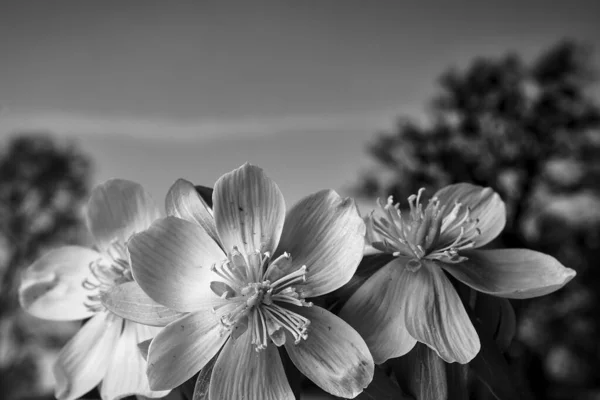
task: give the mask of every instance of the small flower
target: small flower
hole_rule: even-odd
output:
[[[178,180],[167,197],[168,214],[186,218],[169,217],[157,221],[146,231],[135,235],[128,244],[135,278],[151,298],[169,308],[191,314],[170,324],[154,338],[149,347],[148,372],[151,386],[157,390],[176,387],[193,376],[216,356],[210,382],[209,395],[210,400],[231,399],[265,399],[282,400],[294,398],[277,347],[284,346],[291,360],[300,371],[323,389],[337,396],[353,398],[372,380],[374,365],[366,344],[356,331],[338,317],[305,299],[333,291],[349,281],[362,257],[365,227],[352,200],[340,198],[334,191],[325,190],[304,198],[285,217],[285,204],[278,186],[259,168],[247,164],[219,178],[213,192],[214,215],[199,199],[189,182]]]
[[[158,332],[157,328],[143,325],[124,319],[107,310],[104,303],[110,291],[116,288],[128,288],[140,298],[145,297],[147,304],[153,303],[133,281],[125,242],[131,234],[145,229],[160,215],[151,198],[140,185],[129,181],[114,179],[94,188],[88,204],[87,217],[88,228],[95,239],[99,251],[77,246],[65,246],[49,252],[35,262],[24,272],[19,290],[20,303],[25,310],[37,317],[54,320],[80,320],[91,318],[63,348],[54,367],[54,373],[57,383],[55,394],[58,399],[67,400],[79,398],[101,382],[100,394],[103,400],[112,400],[135,394],[150,397],[164,397],[168,392],[151,390],[145,373],[146,363],[138,349],[138,343],[151,338]],[[162,324],[169,322],[180,314],[154,303],[153,310],[163,315]]]
[[[447,362],[467,363],[476,356],[480,348],[479,338],[458,295],[443,270],[475,290],[497,296],[518,299],[541,296],[558,290],[575,276],[575,271],[561,265],[556,259],[541,253],[525,249],[473,250],[490,242],[501,232],[505,224],[505,206],[499,196],[491,189],[463,183],[447,186],[436,193],[425,209],[419,201],[423,190],[409,198],[410,211],[402,214],[398,204],[394,205],[391,196],[386,204],[379,203],[384,217],[367,216],[367,240],[377,251],[392,254],[395,258],[369,278],[351,297],[340,312],[340,316],[357,329],[365,339],[377,364],[408,353],[418,341],[428,346]]]

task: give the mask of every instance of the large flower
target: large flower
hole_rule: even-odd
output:
[[[170,324],[154,338],[149,347],[148,371],[151,387],[158,390],[174,388],[190,378],[219,353],[214,364],[209,391],[210,400],[231,399],[285,400],[294,398],[284,371],[278,348],[284,346],[291,360],[300,371],[323,389],[336,396],[354,398],[372,379],[374,364],[365,342],[351,326],[328,311],[305,300],[333,291],[349,281],[362,257],[365,227],[352,200],[340,198],[334,191],[325,190],[304,198],[285,217],[285,204],[279,188],[260,168],[246,164],[220,178],[215,185],[213,196],[214,214],[200,201],[189,183],[178,180],[167,199],[167,209],[172,216],[157,221],[146,231],[135,235],[128,244],[135,278],[151,298],[167,307],[191,314]]]
[[[94,188],[88,204],[87,215],[88,228],[95,239],[98,251],[78,246],[67,246],[51,251],[36,261],[24,272],[19,290],[20,303],[25,310],[37,317],[54,320],[80,320],[91,318],[63,348],[54,367],[54,373],[57,383],[55,394],[58,399],[69,400],[78,398],[102,382],[100,392],[103,400],[110,400],[138,394],[148,397],[163,397],[168,392],[151,390],[145,373],[146,364],[136,344],[154,336],[158,329],[126,320],[107,310],[104,305],[110,290],[117,285],[129,288],[130,292],[139,298],[146,298],[147,321],[154,325],[165,325],[181,314],[152,302],[133,281],[125,242],[131,234],[146,229],[159,215],[158,210],[150,197],[139,184],[128,181],[114,179]]]
[[[350,298],[339,314],[362,334],[369,347],[376,363],[381,363],[390,358],[401,356],[410,351],[418,341],[430,347],[445,361],[467,363],[476,356],[480,348],[479,338],[459,297],[444,271],[475,290],[497,296],[516,299],[530,298],[550,293],[559,289],[575,276],[575,271],[561,265],[556,259],[541,253],[525,249],[473,250],[490,242],[501,232],[505,224],[505,206],[499,196],[491,189],[463,183],[447,186],[436,193],[424,210],[420,202],[421,191],[409,198],[410,210],[405,216],[389,197],[387,204],[379,203],[384,217],[367,216],[367,239],[374,248],[382,252],[392,254],[395,258],[369,278]]]

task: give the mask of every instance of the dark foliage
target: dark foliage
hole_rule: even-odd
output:
[[[25,398],[35,393],[37,373],[35,360],[39,358],[38,349],[32,350],[32,338],[19,313],[17,290],[21,271],[37,258],[45,250],[54,245],[82,243],[86,240],[86,232],[80,211],[88,195],[91,167],[89,159],[73,143],[59,143],[47,134],[22,134],[13,137],[4,143],[0,151],[0,325],[5,328],[1,332],[0,341],[12,347],[11,355],[4,358],[0,366],[0,392],[3,399]],[[51,332],[46,332],[48,345],[59,345]]]
[[[537,299],[512,303],[517,309],[518,335],[504,356],[518,380],[531,387],[534,397],[541,399],[586,399],[600,394],[600,362],[598,341],[600,326],[600,275],[595,265],[600,253],[600,109],[589,93],[595,77],[587,48],[566,39],[552,47],[531,62],[526,62],[515,53],[497,58],[477,58],[465,69],[450,69],[439,79],[440,93],[432,102],[429,124],[420,124],[402,118],[393,132],[380,133],[368,148],[379,167],[364,174],[356,188],[358,194],[370,197],[392,195],[401,202],[421,187],[427,187],[430,196],[443,185],[464,181],[491,187],[499,193],[507,204],[507,225],[496,246],[531,248],[553,255],[566,265],[577,270],[578,278],[556,294]],[[490,398],[489,390],[474,388],[471,398]]]

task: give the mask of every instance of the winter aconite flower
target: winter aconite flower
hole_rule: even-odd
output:
[[[559,289],[575,276],[575,272],[548,255],[525,249],[474,250],[494,239],[505,226],[505,205],[492,189],[466,184],[455,184],[444,188],[436,193],[425,208],[420,202],[421,190],[418,195],[409,197],[410,210],[405,214],[389,198],[387,204],[380,204],[383,217],[367,216],[367,239],[375,249],[396,256],[393,260],[374,274],[354,293],[339,314],[360,332],[369,346],[376,363],[406,354],[419,341],[432,348],[444,361],[466,363],[473,359],[480,349],[479,338],[458,295],[444,271],[475,290],[497,296],[518,299],[540,296]]]
[[[365,227],[352,200],[340,198],[334,191],[325,190],[304,198],[286,214],[284,199],[278,187],[260,168],[247,164],[219,178],[213,192],[214,214],[200,202],[190,183],[179,180],[172,189],[167,201],[167,212],[189,220],[171,216],[157,221],[145,232],[135,235],[129,243],[134,277],[151,298],[170,308],[190,314],[170,324],[154,338],[149,347],[148,374],[152,387],[158,390],[174,388],[190,378],[216,356],[210,382],[209,395],[210,400],[231,399],[282,400],[294,398],[284,371],[278,348],[282,345],[297,368],[320,387],[337,396],[353,398],[371,381],[374,369],[373,360],[364,341],[353,328],[334,314],[311,303],[308,298],[331,292],[349,281],[362,257]]]
[[[158,329],[125,320],[107,310],[104,305],[107,293],[117,285],[128,285],[138,297],[145,296],[133,281],[125,242],[131,234],[145,229],[160,215],[151,198],[138,184],[123,180],[110,180],[94,189],[88,204],[87,217],[88,227],[96,241],[98,251],[78,246],[68,246],[52,250],[32,264],[24,273],[19,290],[20,302],[23,308],[33,315],[41,318],[55,320],[80,320],[91,318],[63,348],[54,367],[54,373],[57,383],[55,395],[58,399],[67,400],[79,398],[101,382],[100,393],[103,400],[110,400],[132,395],[151,397],[165,396],[168,392],[151,390],[145,373],[146,364],[137,347],[138,343],[154,336]],[[163,326],[179,314],[154,303],[154,313],[162,313]]]

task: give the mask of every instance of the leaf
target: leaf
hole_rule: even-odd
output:
[[[518,384],[518,380],[513,376],[511,368],[502,353],[512,340],[516,323],[513,309],[509,301],[475,291],[457,280],[451,279],[478,334],[481,345],[481,349],[477,356],[469,363],[470,369],[498,400],[530,400],[531,396],[525,387]]]
[[[496,297],[486,294],[473,291],[476,295],[475,306],[473,310],[473,314],[489,332],[493,332],[493,336],[496,341],[499,350],[503,352],[507,350],[514,337],[516,329],[516,320],[513,308],[508,299]]]
[[[500,321],[496,331],[495,339],[501,352],[506,351],[514,338],[516,331],[516,318],[514,310],[509,300],[507,299],[499,298],[502,308]]]
[[[499,400],[530,400],[531,396],[525,388],[519,386],[518,381],[512,374],[511,367],[500,351],[493,337],[493,333],[477,319],[472,316],[472,322],[479,336],[481,344],[481,349],[477,356],[471,361],[470,366],[475,375],[485,384],[493,395]]]
[[[453,363],[445,363],[446,369],[446,378],[448,394],[448,400],[468,400],[469,396],[468,377],[469,379],[469,366],[465,364]]]
[[[412,397],[405,394],[397,383],[392,380],[384,371],[381,367],[376,366],[374,372],[374,376],[372,381],[366,389],[361,393],[354,399],[361,400],[413,400]]]

